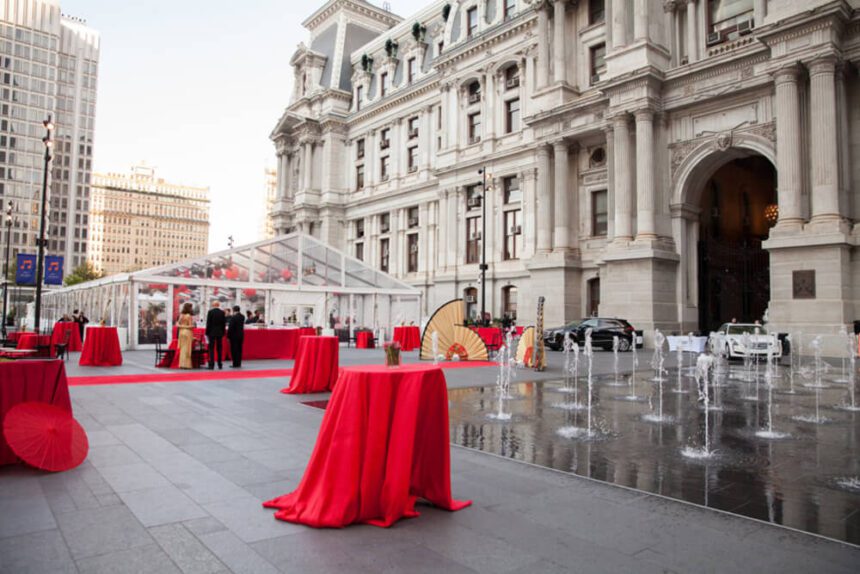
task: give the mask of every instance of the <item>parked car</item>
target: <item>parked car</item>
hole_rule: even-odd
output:
[[[589,318],[572,322],[562,327],[547,329],[543,334],[545,345],[551,349],[558,351],[563,349],[565,333],[569,332],[574,342],[581,346],[584,342],[586,330],[592,329],[592,347],[613,350],[613,337],[617,336],[619,340],[619,351],[628,351],[634,343],[639,343],[634,327],[627,320],[615,318]]]
[[[725,323],[719,328],[719,332],[725,336],[727,356],[731,359],[740,359],[749,356],[767,357],[769,349],[776,358],[781,357],[783,351],[781,342],[778,336],[768,333],[765,327],[757,324],[743,323]]]

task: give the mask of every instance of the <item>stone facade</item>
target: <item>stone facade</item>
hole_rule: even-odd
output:
[[[628,318],[638,329],[704,330],[699,282],[711,280],[701,274],[700,224],[711,214],[703,206],[706,183],[726,164],[764,157],[777,172],[773,189],[743,191],[744,202],[760,193],[779,198],[767,211],[776,225],[757,244],[770,259],[768,320],[781,330],[834,331],[856,319],[860,272],[855,253],[860,233],[853,227],[860,214],[860,86],[856,68],[860,54],[860,1],[755,0],[731,2],[703,0],[439,1],[405,20],[358,0],[330,0],[304,23],[310,33],[310,45],[300,45],[291,61],[297,78],[291,102],[272,133],[278,156],[278,197],[272,208],[276,231],[306,231],[425,290],[425,314],[452,298],[481,291],[478,253],[486,237],[487,267],[486,308],[495,316],[515,311],[521,324],[534,321],[537,296],[545,295],[547,322],[555,324],[593,313]],[[796,293],[792,281],[797,270],[815,270],[815,299]]]
[[[208,251],[210,199],[209,189],[173,184],[155,177],[154,169],[143,164],[132,167],[130,174],[94,174],[89,221],[90,248],[89,259],[95,269],[108,275],[131,272],[204,256]]]

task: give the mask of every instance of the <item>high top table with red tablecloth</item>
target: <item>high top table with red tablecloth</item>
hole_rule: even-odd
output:
[[[15,332],[10,332],[7,334],[7,338],[10,342],[14,342],[16,343],[21,339],[19,338],[28,332],[26,331],[17,331]]]
[[[300,338],[298,350],[289,387],[280,391],[289,394],[305,394],[332,391],[338,377],[339,359],[339,341],[337,337],[331,336],[305,336]]]
[[[78,352],[82,350],[82,343],[80,333],[80,327],[79,323],[71,322],[59,322],[54,325],[50,343],[54,346],[62,344],[66,341],[68,335],[68,344],[67,351]]]
[[[40,346],[44,347],[51,346],[51,353],[53,356],[52,335],[37,335],[34,333],[24,333],[19,338],[17,344],[17,349],[22,350],[33,350]]]
[[[495,350],[500,349],[503,343],[502,330],[497,327],[475,327],[473,328],[488,348],[490,350]]]
[[[411,351],[420,347],[420,332],[418,326],[399,326],[394,328],[392,339],[392,341],[399,343],[402,351]]]
[[[387,528],[401,518],[418,516],[415,506],[416,499],[421,498],[452,512],[470,505],[471,501],[456,501],[451,497],[448,399],[445,378],[438,366],[414,364],[391,368],[382,365],[343,368],[326,410],[314,450],[299,486],[295,491],[264,503],[264,507],[277,509],[275,518],[316,527],[342,527],[355,523],[365,523]]]
[[[361,349],[373,349],[375,346],[373,332],[369,331],[360,331],[355,333],[356,341],[356,348]]]
[[[62,361],[54,360],[26,360],[28,361],[0,362],[0,427],[7,412],[16,405],[27,402],[41,402],[54,405],[72,411],[65,369]],[[0,431],[0,466],[15,463],[19,460],[8,445]]]
[[[117,328],[113,327],[89,327],[86,336],[79,362],[79,366],[120,366],[123,362],[122,354],[120,348],[118,333]]]

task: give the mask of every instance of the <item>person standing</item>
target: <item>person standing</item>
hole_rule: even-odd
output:
[[[178,333],[179,369],[193,369],[192,353],[194,342],[193,329],[194,331],[193,305],[190,303],[185,303],[182,308],[180,317],[177,326]]]
[[[77,320],[80,333],[80,337],[82,342],[84,340],[86,325],[90,322],[82,309]]]
[[[245,324],[254,324],[255,322],[255,318],[252,313],[249,309],[246,313],[247,317],[246,316]]]
[[[230,343],[230,347],[232,360],[232,368],[241,368],[244,336],[244,320],[239,306],[234,306],[233,313],[230,317],[228,325],[228,331],[227,336]]]
[[[223,350],[223,338],[225,334],[226,326],[226,317],[224,313],[220,308],[220,301],[214,301],[210,310],[207,315],[206,326],[206,333],[209,343],[209,369],[214,370],[216,355],[219,369],[223,368],[222,358]]]

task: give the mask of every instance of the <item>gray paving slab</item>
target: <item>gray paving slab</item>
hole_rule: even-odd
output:
[[[58,516],[57,520],[61,531],[73,557],[77,559],[103,555],[154,544],[153,540],[131,511],[123,506],[110,507],[72,512]]]
[[[144,526],[149,527],[207,517],[208,513],[195,503],[177,487],[170,485],[170,486],[120,493],[119,495],[122,500]]]
[[[77,570],[62,535],[58,529],[50,530],[6,538],[0,538],[0,572],[12,574],[54,574],[75,573]]]
[[[244,542],[251,543],[271,538],[276,538],[288,534],[304,531],[306,527],[277,520],[273,517],[274,511],[262,508],[262,501],[249,495],[245,498],[240,498],[204,505],[205,509],[214,517],[224,524]]]
[[[170,484],[168,480],[151,466],[145,463],[138,463],[136,464],[122,465],[105,468],[100,471],[111,486],[118,493],[169,486]]]
[[[199,535],[200,540],[235,574],[278,574],[279,570],[229,530]]]
[[[41,492],[36,495],[30,496],[13,497],[9,496],[0,497],[0,538],[4,538],[54,529],[57,525],[46,497]]]
[[[195,536],[184,526],[180,524],[169,524],[148,529],[164,551],[184,574],[221,574],[229,572],[226,566]]]
[[[77,560],[78,571],[82,574],[115,574],[121,572],[125,572],[137,574],[180,574],[181,572],[168,556],[158,545],[154,544],[120,551],[84,559]]]

